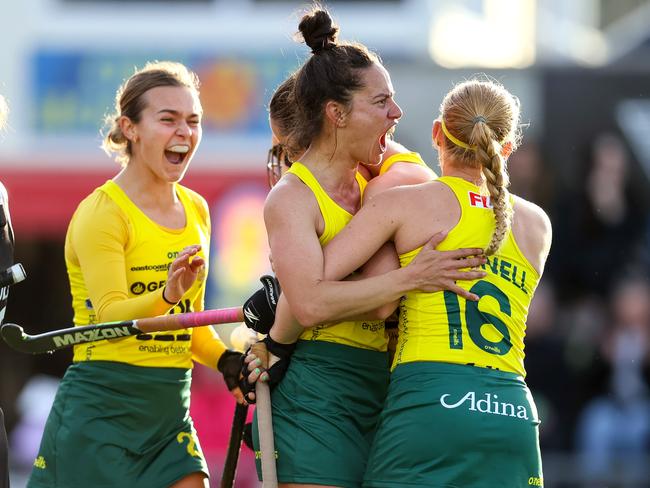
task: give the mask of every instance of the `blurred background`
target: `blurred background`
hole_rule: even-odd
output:
[[[554,241],[549,262],[530,313],[526,351],[527,378],[539,408],[546,487],[650,487],[650,289],[647,284],[650,265],[650,2],[639,0],[332,0],[324,2],[340,25],[342,39],[360,41],[379,52],[391,74],[398,101],[405,113],[395,138],[417,152],[437,171],[436,153],[431,149],[430,129],[443,95],[457,82],[482,72],[502,82],[523,103],[524,144],[509,160],[513,192],[543,206],[553,221]],[[213,232],[207,307],[237,306],[258,286],[257,277],[270,269],[261,212],[267,189],[265,162],[270,140],[266,106],[275,87],[306,58],[309,49],[292,41],[305,2],[272,0],[25,0],[3,3],[0,34],[0,90],[10,104],[9,130],[0,137],[0,177],[8,189],[17,241],[16,260],[25,266],[29,278],[11,289],[6,321],[19,323],[31,334],[72,325],[72,312],[63,255],[64,234],[70,218],[80,200],[120,169],[99,150],[102,117],[112,110],[115,92],[123,79],[152,59],[186,62],[200,76],[205,120],[203,141],[183,183],[201,193],[211,205]],[[0,404],[4,410],[9,434],[13,487],[24,487],[56,387],[72,357],[68,351],[42,356],[20,355],[0,342]],[[234,404],[217,374],[196,366],[191,410],[217,487],[221,473]],[[236,487],[257,487],[251,451],[243,447]],[[227,341],[231,329],[220,329]]]

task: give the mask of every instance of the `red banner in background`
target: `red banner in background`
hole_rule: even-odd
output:
[[[93,171],[38,169],[23,170],[3,168],[1,178],[8,191],[13,226],[16,233],[21,239],[34,238],[46,238],[63,239],[70,219],[80,201],[96,188],[115,175],[115,171]],[[260,185],[265,188],[267,184],[265,172],[263,168],[258,171],[208,170],[197,168],[189,171],[182,184],[198,192],[210,203],[218,200],[224,191],[247,182]]]

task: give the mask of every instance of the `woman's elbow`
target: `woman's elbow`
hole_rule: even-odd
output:
[[[104,305],[97,308],[95,312],[96,318],[97,323],[101,323],[121,321],[120,318],[117,318],[116,314],[112,312],[111,307],[107,306],[108,305]],[[128,320],[127,318],[123,320]]]
[[[393,315],[398,306],[399,302],[394,302],[387,304],[380,307],[371,312],[372,319],[385,321],[386,320]]]
[[[305,304],[294,308],[292,306],[292,311],[297,322],[305,328],[311,328],[323,323],[329,321],[329,317],[326,315],[326,311],[322,307],[317,304]]]

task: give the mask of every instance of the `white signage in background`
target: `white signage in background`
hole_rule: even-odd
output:
[[[476,9],[476,2],[449,2],[441,4],[432,17],[429,38],[429,51],[432,59],[438,64],[447,68],[475,67],[496,69],[501,68],[525,68],[535,63],[536,47],[536,0],[483,0]]]

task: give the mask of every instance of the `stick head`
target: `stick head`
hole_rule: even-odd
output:
[[[0,334],[5,341],[8,345],[15,349],[20,349],[20,345],[23,341],[23,338],[25,335],[22,327],[16,324],[11,323],[3,324],[0,330]]]

